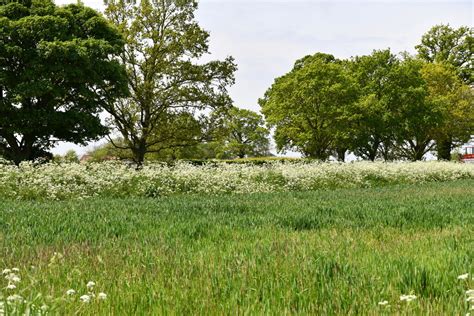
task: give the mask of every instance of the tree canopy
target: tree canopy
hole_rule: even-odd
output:
[[[421,71],[421,74],[426,83],[429,101],[440,111],[441,121],[436,127],[434,131],[434,138],[436,142],[436,148],[439,160],[451,160],[451,151],[456,147],[466,142],[471,138],[471,134],[474,130],[474,91],[458,77],[458,73],[452,65],[443,63],[426,63]]]
[[[319,53],[296,61],[292,71],[285,75],[276,79],[274,83],[259,102],[268,124],[275,129],[275,141],[279,151],[294,150],[301,152],[304,156],[324,160],[328,158],[333,150],[337,150],[338,141],[349,132],[346,128],[351,124],[348,110],[357,99],[358,92],[357,83],[351,75],[346,65],[331,55]]]
[[[171,127],[175,131],[185,128],[177,118],[193,117],[199,119],[210,109],[228,108],[232,104],[226,88],[233,83],[236,67],[231,57],[221,61],[212,61],[205,63],[198,63],[201,57],[209,52],[208,40],[210,35],[199,26],[193,15],[197,8],[197,1],[142,0],[138,3],[120,0],[109,2],[106,11],[107,17],[121,30],[126,42],[125,49],[119,58],[120,63],[126,67],[131,95],[105,107],[106,111],[112,115],[111,125],[121,134],[124,141],[122,148],[131,150],[137,164],[142,164],[147,153],[156,153],[177,146],[195,145],[196,141],[196,133],[168,133]]]
[[[269,156],[269,131],[265,126],[265,122],[263,118],[260,114],[249,110],[233,107],[227,111],[218,111],[213,113],[210,118],[211,127],[208,132],[211,143],[217,158],[237,158]]]
[[[118,97],[127,95],[126,75],[122,66],[111,57],[120,53],[123,47],[123,39],[117,30],[112,26],[97,12],[80,4],[59,7],[49,0],[33,0],[35,1],[11,2],[0,6],[0,155],[17,163],[46,155],[48,150],[59,140],[81,144],[107,134],[108,130],[102,125],[98,115],[102,107],[106,107]]]
[[[354,57],[351,61],[351,72],[358,84],[359,92],[359,99],[352,110],[355,117],[354,124],[352,130],[352,137],[351,148],[355,154],[365,159],[373,161],[378,157],[384,157],[388,159],[389,154],[394,135],[394,123],[393,111],[396,106],[391,95],[394,91],[390,89],[389,81],[399,63],[397,57],[389,49],[385,50],[374,51],[371,55]]]
[[[420,58],[433,63],[446,63],[454,66],[460,77],[466,84],[474,84],[474,32],[472,27],[463,26],[456,29],[449,26],[441,24],[433,27],[426,33],[422,37],[421,42],[416,48]]]

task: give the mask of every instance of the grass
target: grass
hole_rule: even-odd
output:
[[[58,314],[112,315],[201,314],[211,315],[234,314],[292,314],[349,315],[353,314],[450,315],[465,315],[469,307],[465,300],[465,290],[474,287],[471,277],[474,270],[474,180],[459,180],[453,182],[324,191],[208,196],[186,195],[155,199],[98,199],[56,202],[0,201],[0,267],[19,267],[22,274],[21,295],[40,304],[44,302]],[[95,280],[97,289],[108,294],[107,301],[86,304],[65,297],[65,291],[71,288],[83,293],[88,280]],[[418,299],[409,303],[399,301],[402,294],[414,294]],[[457,276],[469,272],[469,280],[457,280]],[[381,300],[388,300],[390,307],[378,306]],[[63,257],[51,260],[55,251],[61,253]]]

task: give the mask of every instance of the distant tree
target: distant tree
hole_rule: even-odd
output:
[[[332,152],[343,147],[349,147],[348,144],[342,145],[340,140],[351,133],[348,110],[357,99],[358,90],[356,82],[344,63],[327,54],[318,53],[312,56],[307,56],[297,61],[289,73],[277,79],[271,87],[259,101],[260,106],[269,126],[275,128],[275,141],[279,151],[292,150],[300,152],[307,157],[326,160]]]
[[[123,150],[119,149],[110,142],[106,142],[106,143],[96,146],[92,149],[87,152],[86,155],[89,156],[89,160],[93,162],[99,162],[106,161],[112,159],[118,159],[123,160],[132,159],[132,154],[130,150]],[[114,143],[120,145],[124,141],[120,139],[114,139]]]
[[[57,8],[51,0],[38,0],[34,1],[12,2],[0,6],[0,155],[17,163],[45,156],[53,157],[47,152],[58,140],[82,144],[106,134],[108,130],[101,124],[98,114],[102,107],[106,107],[118,97],[125,96],[127,92],[126,75],[123,67],[111,58],[122,51],[123,41],[118,31],[95,11],[82,5],[69,5]]]
[[[233,107],[229,110],[224,112],[215,112],[210,119],[212,126],[211,135],[213,148],[216,153],[217,158],[238,158],[267,156],[269,152],[269,132],[265,125],[263,117],[259,114],[249,110]]]
[[[106,16],[118,27],[125,38],[126,46],[119,59],[120,63],[127,68],[131,96],[103,107],[112,116],[111,125],[122,134],[124,148],[132,150],[134,160],[138,165],[142,164],[147,153],[156,153],[170,148],[196,144],[195,133],[186,133],[186,128],[179,124],[172,124],[172,120],[188,115],[197,118],[210,109],[229,107],[231,103],[226,88],[234,82],[235,65],[231,56],[223,61],[213,61],[205,63],[196,62],[209,51],[208,41],[209,34],[201,28],[196,21],[194,14],[197,8],[197,1],[159,0],[154,1],[146,0],[138,1],[113,0],[108,2]],[[185,129],[179,133],[179,137],[167,132],[168,126],[181,126]]]
[[[448,64],[438,63],[426,63],[421,71],[422,77],[426,81],[428,92],[428,99],[440,112],[442,116],[442,121],[437,127],[435,131],[436,149],[439,160],[451,160],[451,150],[468,141],[474,133],[474,91],[460,80],[454,67]]]
[[[399,63],[397,57],[388,50],[373,51],[372,55],[356,57],[351,61],[351,70],[360,87],[360,98],[352,110],[354,117],[353,139],[352,148],[355,154],[365,159],[373,161],[380,155],[387,159],[387,155],[390,149],[393,138],[394,127],[393,116],[393,110],[397,105],[393,103],[391,95],[392,91],[388,82],[394,70]]]
[[[465,26],[455,29],[447,25],[436,25],[423,35],[420,44],[416,46],[420,58],[432,63],[447,63],[454,66],[460,77],[466,84],[474,84],[474,29],[470,27]]]
[[[62,156],[64,162],[73,163],[77,163],[79,162],[79,158],[75,150],[70,149],[72,150],[68,150],[63,157]]]

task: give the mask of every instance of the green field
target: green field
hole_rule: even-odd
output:
[[[465,315],[469,308],[465,292],[474,286],[474,180],[460,180],[451,182],[326,191],[204,196],[200,195],[185,195],[150,199],[92,199],[80,201],[35,202],[31,201],[0,201],[0,268],[19,267],[21,279],[15,292],[38,306],[46,304],[52,314],[122,315],[191,314],[215,315],[230,314],[312,314],[329,315],[374,314]],[[94,300],[88,304],[79,302],[79,296],[86,293],[86,283],[91,280],[96,282],[95,291],[107,293],[106,301]],[[399,301],[402,294],[416,294],[417,299],[409,303]],[[3,283],[0,291],[4,298],[10,294]],[[458,274],[470,273],[468,280],[458,280]],[[74,289],[79,293],[67,298],[65,291]],[[389,307],[377,305],[387,299]]]

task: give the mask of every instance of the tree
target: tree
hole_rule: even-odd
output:
[[[211,137],[213,145],[217,154],[217,158],[239,158],[265,156],[269,154],[269,132],[261,115],[255,112],[249,110],[232,107],[229,111],[213,113],[210,120],[213,126],[211,129]]]
[[[427,85],[428,94],[427,98],[440,109],[442,117],[442,122],[435,131],[436,149],[439,160],[451,160],[451,151],[456,147],[468,141],[474,132],[474,94],[472,89],[460,80],[454,67],[448,64],[438,63],[428,63],[421,69],[421,74]]]
[[[47,151],[59,140],[81,144],[93,140],[107,133],[107,128],[102,125],[98,116],[100,109],[127,93],[127,88],[124,69],[119,63],[110,58],[122,51],[123,41],[118,31],[95,11],[81,5],[55,6],[51,0],[39,0],[29,3],[25,1],[23,3],[13,2],[0,6],[0,155],[17,163],[49,155]]]
[[[148,147],[149,157],[156,159],[169,159],[173,160],[183,158],[190,158],[185,154],[193,152],[193,148],[194,148],[206,140],[205,129],[205,124],[207,124],[207,119],[203,116],[196,118],[191,112],[181,111],[183,112],[169,113],[166,117],[162,117],[158,126],[153,130],[150,138],[156,140],[157,144]]]
[[[318,53],[312,56],[307,56],[297,61],[292,71],[285,75],[276,79],[271,88],[266,91],[265,95],[259,102],[268,125],[275,128],[275,141],[279,151],[294,150],[301,152],[304,156],[324,160],[330,156],[331,152],[347,145],[342,145],[340,140],[347,137],[341,137],[350,133],[350,122],[348,118],[349,109],[357,99],[357,84],[351,75],[346,65],[332,56],[327,54]]]
[[[209,109],[216,109],[231,106],[231,101],[225,88],[234,83],[233,73],[237,69],[231,57],[223,61],[196,62],[209,51],[208,42],[209,34],[198,26],[193,13],[197,8],[197,1],[193,0],[143,0],[137,4],[132,1],[117,0],[109,3],[106,10],[106,15],[120,30],[125,38],[126,44],[124,52],[120,56],[119,60],[127,69],[131,95],[103,108],[113,117],[111,123],[122,135],[126,148],[131,150],[138,166],[142,164],[147,153],[156,153],[174,146],[182,146],[195,144],[195,136],[192,132],[189,140],[186,132],[180,133],[179,139],[175,139],[174,135],[168,134],[163,137],[161,133],[175,117],[185,114],[197,117]]]
[[[421,72],[426,63],[419,59],[406,55],[391,75],[388,81],[388,85],[389,93],[394,103],[398,105],[394,110],[395,132],[395,138],[399,157],[414,161],[423,159],[424,155],[434,147],[435,132],[442,123],[443,117],[439,105],[428,98],[428,91],[426,82],[423,77]]]
[[[71,149],[66,152],[63,158],[64,163],[65,162],[72,163],[77,163],[79,162],[79,158],[77,154],[74,150]]]
[[[130,151],[123,150],[116,148],[111,142],[107,142],[96,146],[87,152],[88,160],[86,161],[99,162],[118,159],[121,160],[131,160],[132,155]],[[121,139],[114,139],[114,143],[119,144],[123,142]]]
[[[474,33],[473,28],[464,26],[457,29],[452,28],[448,25],[436,25],[423,35],[420,44],[416,46],[420,58],[429,62],[436,63],[447,63],[453,65],[457,71],[460,77],[466,84],[474,84]]]
[[[353,108],[353,113],[355,117],[353,132],[353,139],[352,148],[355,154],[369,160],[373,161],[380,155],[387,157],[387,152],[393,139],[393,108],[397,106],[391,102],[390,92],[388,82],[390,75],[398,65],[399,61],[396,56],[388,50],[373,51],[372,55],[356,57],[351,61],[351,69],[360,87],[360,98]]]

